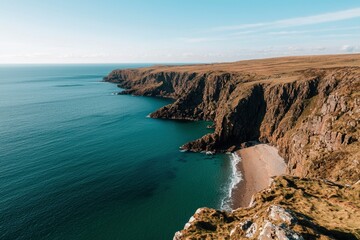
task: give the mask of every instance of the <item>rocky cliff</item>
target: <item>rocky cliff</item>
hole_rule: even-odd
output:
[[[360,239],[360,200],[360,184],[350,185],[342,185],[327,181],[293,177],[286,177],[276,177],[270,187],[258,193],[253,197],[253,201],[248,208],[240,208],[231,212],[227,212],[206,208],[200,208],[196,212],[185,225],[183,230],[175,233],[174,240],[189,239],[228,239],[232,240],[245,239],[257,239],[261,240],[276,239],[288,239],[292,240],[313,239]]]
[[[214,132],[192,142],[186,143],[181,148],[191,151],[209,151],[220,152],[233,151],[240,147],[242,143],[255,140],[277,146],[282,157],[288,162],[288,174],[304,177],[319,177],[351,184],[359,179],[360,171],[360,135],[358,126],[360,119],[360,55],[336,55],[330,56],[295,57],[246,61],[233,63],[185,66],[160,66],[149,68],[118,70],[111,72],[104,80],[116,83],[124,90],[121,94],[127,94],[173,98],[175,102],[160,109],[150,115],[154,118],[198,120],[210,120],[214,122]]]
[[[104,80],[115,83],[125,90],[120,94],[127,94],[173,98],[174,102],[152,113],[150,117],[157,118],[191,120],[208,120],[213,121],[214,132],[194,141],[184,144],[182,148],[191,151],[206,151],[221,152],[234,151],[250,141],[258,141],[276,146],[281,156],[286,160],[288,176],[276,177],[269,188],[255,195],[250,207],[227,212],[204,208],[198,210],[185,226],[183,230],[176,233],[174,239],[178,240],[183,239],[360,239],[360,190],[359,186],[360,166],[360,55],[335,55],[329,56],[292,57],[260,60],[243,61],[232,63],[184,66],[160,66],[148,68],[117,70],[110,73]]]

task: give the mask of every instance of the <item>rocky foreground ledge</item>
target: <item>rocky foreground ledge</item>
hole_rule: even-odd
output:
[[[233,240],[242,239],[257,239],[261,240],[276,239],[345,239],[360,239],[360,183],[352,185],[342,185],[327,181],[293,177],[289,176],[275,177],[270,187],[254,195],[251,205],[247,208],[239,208],[232,212],[225,212],[207,208],[200,208],[196,212],[190,219],[183,229],[175,234],[174,240],[193,239],[229,239]]]
[[[254,203],[251,208],[235,210],[232,214],[209,209],[199,210],[181,232],[174,235],[176,239],[359,239],[360,224],[359,187],[355,183],[359,181],[360,169],[360,54],[342,55],[293,57],[244,61],[231,63],[182,66],[160,66],[136,69],[114,70],[103,80],[115,83],[124,90],[121,94],[127,94],[173,98],[175,102],[161,108],[150,115],[154,118],[189,120],[209,120],[214,122],[214,132],[194,141],[184,144],[181,148],[191,151],[232,152],[244,146],[246,142],[257,141],[278,147],[280,156],[286,160],[288,174],[296,177],[278,177],[269,189],[256,195]],[[335,184],[327,180],[340,183]]]

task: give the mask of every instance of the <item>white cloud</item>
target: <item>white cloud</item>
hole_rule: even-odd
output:
[[[181,40],[188,43],[200,43],[204,42],[221,41],[229,39],[227,38],[211,37],[202,37],[196,38],[196,37],[194,38],[190,37],[188,38],[180,38],[180,40]]]
[[[360,50],[359,47],[360,46],[347,45],[343,45],[341,48],[342,51],[350,53],[356,52]]]
[[[342,11],[328,13],[317,15],[302,17],[286,19],[276,21],[248,24],[243,24],[232,26],[225,26],[212,29],[215,31],[227,31],[244,29],[265,28],[282,28],[298,26],[311,25],[329,22],[332,22],[344,20],[356,18],[360,17],[360,8],[351,9]]]
[[[195,54],[191,52],[185,52],[181,54],[183,55],[182,56],[187,58],[195,56]]]
[[[299,31],[299,30],[279,31],[274,31],[268,33],[271,35],[295,35],[307,33],[316,33],[323,32],[340,31],[355,30],[359,30],[360,28],[359,26],[352,26],[350,27],[341,27],[331,28],[327,28],[312,30],[303,30]]]

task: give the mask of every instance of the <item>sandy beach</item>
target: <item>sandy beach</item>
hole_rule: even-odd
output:
[[[240,207],[247,207],[251,200],[252,195],[259,191],[264,189],[269,186],[272,176],[284,174],[286,170],[286,165],[282,157],[278,155],[278,151],[275,147],[265,144],[259,144],[254,146],[242,149],[236,152],[241,158],[241,161],[237,164],[238,171],[242,171],[243,179],[237,186],[233,191],[232,197],[233,203],[233,209]]]

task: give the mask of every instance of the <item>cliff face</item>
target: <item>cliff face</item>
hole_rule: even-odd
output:
[[[359,225],[360,219],[360,184],[356,184],[352,186],[346,186],[327,181],[293,177],[286,177],[276,177],[270,187],[256,194],[250,207],[237,209],[231,212],[227,212],[204,208],[200,208],[196,212],[185,225],[184,229],[176,233],[173,240],[192,239],[228,239],[232,240],[243,239],[257,239],[261,240],[276,239],[339,239],[343,240],[348,239],[360,239],[360,229]]]
[[[287,172],[293,176],[276,177],[269,188],[256,194],[251,205],[247,208],[240,208],[230,212],[226,212],[205,208],[199,209],[180,232],[175,233],[174,240],[187,239],[360,239],[360,190],[359,185],[360,165],[360,55],[339,55],[337,56],[298,57],[245,61],[235,63],[170,67],[162,66],[129,70],[115,70],[106,77],[106,81],[117,83],[119,87],[124,88],[123,94],[166,97],[175,99],[174,103],[165,106],[150,115],[154,118],[200,120],[210,120],[214,122],[214,132],[194,141],[184,144],[182,148],[191,151],[213,151],[217,152],[234,151],[248,141],[258,141],[277,146],[280,154],[287,162]],[[341,182],[343,185],[323,180],[318,178]]]
[[[182,148],[191,151],[232,151],[240,147],[242,143],[255,140],[277,146],[282,157],[287,161],[289,174],[305,177],[318,177],[350,183],[357,181],[360,175],[359,130],[358,126],[360,119],[360,55],[346,55],[344,56],[306,57],[245,61],[229,64],[200,65],[196,66],[169,67],[163,66],[129,70],[115,70],[106,77],[106,81],[117,83],[119,87],[124,88],[123,94],[169,97],[175,99],[175,102],[160,109],[149,116],[156,118],[198,120],[210,120],[214,122],[214,132],[192,142],[184,144]]]

